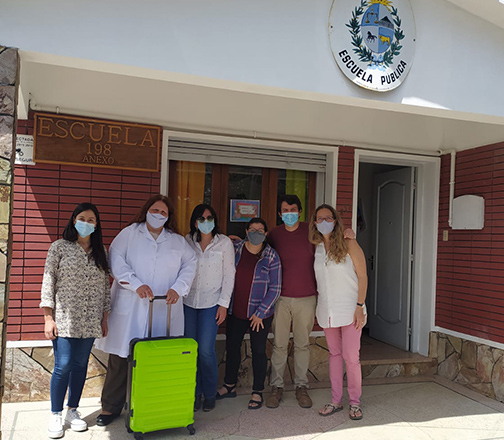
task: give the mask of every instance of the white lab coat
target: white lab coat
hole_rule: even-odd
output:
[[[165,295],[169,289],[175,290],[181,298],[172,306],[170,336],[181,336],[184,332],[183,297],[187,296],[196,272],[197,260],[195,253],[183,237],[163,229],[156,241],[150,234],[145,223],[137,223],[127,227],[118,234],[111,244],[109,254],[111,271],[114,281],[111,292],[111,312],[108,319],[108,336],[97,341],[95,346],[105,352],[127,358],[130,339],[148,337],[148,318],[149,302],[147,298],[141,299],[136,292],[137,288],[145,284],[149,286],[155,295]],[[165,300],[156,300],[154,304],[152,336],[166,336],[167,306]]]

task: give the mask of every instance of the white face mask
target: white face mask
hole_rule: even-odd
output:
[[[152,228],[157,229],[163,227],[166,222],[167,222],[168,218],[158,213],[153,213],[147,212],[146,216],[146,220],[147,222]]]
[[[317,223],[316,226],[318,230],[322,235],[326,235],[330,234],[333,230],[335,225],[334,222],[329,222],[325,220],[324,219],[321,223]]]

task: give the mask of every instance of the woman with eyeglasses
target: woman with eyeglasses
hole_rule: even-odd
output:
[[[310,241],[316,246],[314,266],[318,292],[319,293],[316,311],[317,323],[323,328],[329,350],[329,369],[333,400],[318,411],[321,416],[328,416],[342,410],[343,376],[343,362],[345,360],[350,408],[349,417],[353,420],[362,419],[363,415],[360,403],[362,380],[360,361],[359,357],[361,332],[366,323],[367,314],[365,303],[367,287],[367,277],[365,256],[357,241],[352,239],[345,239],[341,218],[335,209],[329,205],[323,204],[316,209],[310,226]]]
[[[266,343],[269,330],[273,319],[274,305],[281,293],[281,265],[279,257],[275,250],[266,242],[267,226],[264,220],[260,218],[252,218],[246,226],[246,239],[235,243],[235,258],[236,272],[233,295],[229,309],[226,330],[226,363],[224,384],[217,394],[217,399],[236,397],[236,389],[241,358],[241,346],[245,333],[249,330],[252,355],[253,383],[252,395],[247,407],[253,410],[261,408],[263,404],[263,393],[267,366]]]
[[[198,359],[194,411],[201,408],[203,396],[203,411],[210,411],[215,408],[218,374],[218,369],[215,343],[218,327],[225,319],[233,291],[235,275],[234,254],[234,248],[231,241],[227,236],[220,234],[216,213],[210,205],[200,204],[194,208],[190,221],[190,232],[185,238],[196,254],[198,260],[196,275],[188,296],[184,298],[185,336],[194,339],[198,342]]]

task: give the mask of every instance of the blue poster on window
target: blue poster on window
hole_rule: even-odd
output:
[[[251,218],[259,217],[260,213],[260,200],[249,200],[231,199],[230,204],[230,222],[248,222]]]

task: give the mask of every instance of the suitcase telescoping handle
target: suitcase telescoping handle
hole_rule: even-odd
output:
[[[153,304],[154,300],[159,300],[161,299],[166,300],[166,295],[162,296],[155,296],[151,298],[149,298],[149,316],[148,337],[150,338],[152,334],[153,311]],[[168,337],[170,336],[170,332],[171,310],[171,304],[168,304],[167,311],[167,329],[166,336]]]

